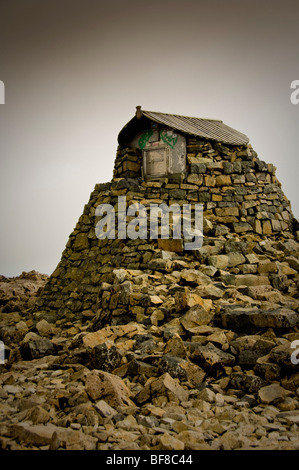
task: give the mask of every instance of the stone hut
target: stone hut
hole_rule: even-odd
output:
[[[275,167],[260,160],[250,144],[247,136],[216,120],[193,118],[154,112],[144,111],[138,105],[135,117],[122,129],[118,136],[119,146],[115,162],[114,179],[121,178],[133,179],[141,185],[159,189],[152,189],[152,193],[161,195],[160,200],[192,201],[205,203],[205,217],[212,222],[230,227],[231,232],[239,233],[252,232],[263,235],[292,230],[290,224],[293,219],[289,202],[281,191],[281,186],[275,175]]]
[[[287,274],[273,262],[271,251],[264,250],[268,239],[278,244],[294,238],[294,220],[289,202],[283,193],[273,165],[260,160],[250,144],[247,136],[218,120],[194,118],[143,110],[138,105],[135,116],[120,131],[112,181],[96,185],[68,241],[60,261],[35,305],[40,312],[53,311],[60,317],[75,318],[79,315],[97,319],[97,326],[108,324],[116,325],[133,321],[148,322],[158,307],[164,320],[176,311],[175,293],[185,289],[176,281],[176,273],[193,270],[219,288],[223,285],[267,285],[277,288],[291,289]],[[182,239],[144,238],[108,237],[100,239],[96,234],[96,228],[99,218],[97,207],[103,204],[112,205],[117,216],[120,196],[125,196],[126,209],[137,202],[148,210],[151,204],[203,205],[203,245],[199,250],[186,251]],[[161,306],[156,295],[161,284],[166,285],[171,298]]]

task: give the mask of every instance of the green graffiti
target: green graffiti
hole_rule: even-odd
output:
[[[152,135],[153,135],[153,131],[151,129],[143,133],[138,142],[138,143],[140,149],[144,149],[144,148]]]
[[[173,149],[177,142],[178,138],[178,136],[175,137],[171,135],[168,135],[166,132],[160,131],[160,137],[169,147]]]

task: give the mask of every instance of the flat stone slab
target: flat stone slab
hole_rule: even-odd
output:
[[[221,313],[222,326],[225,328],[234,329],[245,329],[254,326],[260,328],[291,328],[299,324],[299,314],[292,310],[285,308],[278,308],[271,310],[263,310],[234,306],[236,307],[224,307]]]

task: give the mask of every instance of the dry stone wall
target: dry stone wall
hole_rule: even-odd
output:
[[[251,146],[245,147],[228,147],[221,144],[204,141],[189,137],[187,141],[187,175],[169,175],[168,179],[162,187],[160,183],[152,184],[152,192],[160,201],[171,200],[201,202],[205,204],[205,216],[217,224],[234,224],[231,230],[237,233],[252,232],[268,235],[290,229],[290,223],[292,219],[290,204],[282,192],[280,184],[275,175],[275,167],[260,160]],[[142,157],[139,149],[119,148],[115,163],[114,178],[130,178],[140,181]],[[150,198],[154,196],[151,194],[146,194]],[[156,190],[161,187],[161,191]]]
[[[141,175],[141,154],[139,149],[118,146],[113,179],[110,183],[97,184],[84,211],[68,241],[60,262],[50,279],[37,303],[38,310],[55,310],[58,315],[105,311],[104,317],[108,321],[114,316],[114,322],[136,319],[137,312],[147,313],[147,309],[154,308],[147,294],[141,294],[142,273],[167,272],[184,268],[207,269],[214,275],[223,271],[221,279],[227,283],[239,283],[266,284],[287,289],[288,282],[272,258],[263,260],[263,241],[270,237],[272,241],[294,239],[294,221],[289,201],[282,192],[280,184],[275,175],[275,167],[260,160],[252,147],[230,147],[188,136],[187,141],[187,170],[185,174],[174,174],[157,181],[143,181]],[[98,218],[94,215],[99,204],[111,204],[117,213],[118,196],[126,196],[127,207],[135,202],[141,203],[149,210],[150,204],[203,204],[204,214],[204,241],[201,250],[185,251],[183,240],[121,239],[98,239],[94,231]],[[115,294],[102,286],[110,279],[115,268],[130,269],[138,281],[137,285],[124,285]]]

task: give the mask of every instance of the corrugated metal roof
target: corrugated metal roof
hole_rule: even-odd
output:
[[[188,134],[230,145],[247,145],[249,142],[249,138],[244,134],[226,125],[220,120],[200,118],[188,117],[174,114],[170,114],[143,110],[138,105],[135,117],[125,125],[119,134],[119,142],[121,141],[136,128],[136,130],[141,130],[143,120],[146,118],[159,124],[182,132]]]
[[[177,115],[142,110],[142,114],[154,121],[185,133],[220,142],[233,145],[247,145],[250,139],[244,134],[224,124],[222,121],[218,120],[188,117]]]

